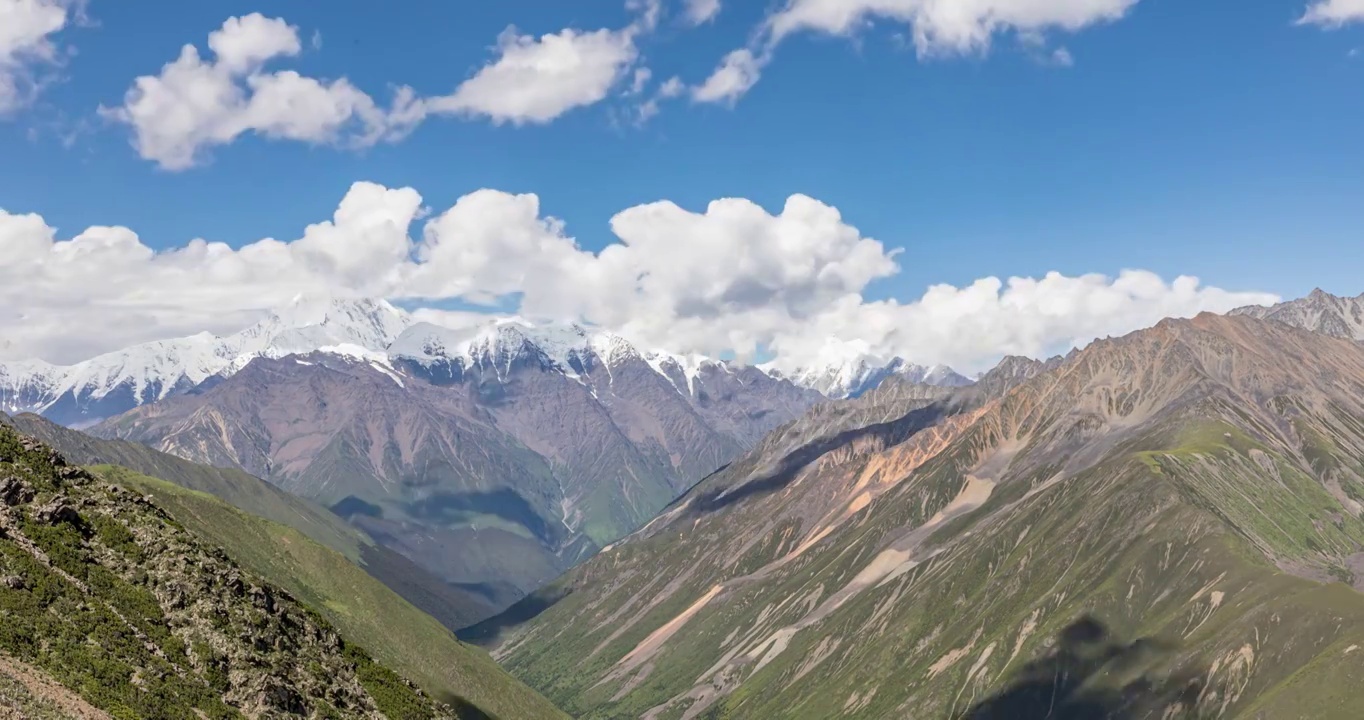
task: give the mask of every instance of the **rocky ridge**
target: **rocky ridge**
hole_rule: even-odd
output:
[[[1364,672],[1364,596],[1357,591],[1364,547],[1364,346],[1253,318],[1201,315],[1092,345],[1044,368],[1022,363],[990,392],[980,385],[919,405],[870,402],[861,412],[818,407],[696,487],[645,527],[467,636],[487,643],[508,668],[579,718],[1019,717],[1353,717]]]

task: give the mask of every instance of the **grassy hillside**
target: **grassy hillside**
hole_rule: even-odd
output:
[[[109,481],[151,496],[156,504],[189,529],[225,550],[236,562],[285,589],[322,614],[348,640],[367,647],[379,661],[403,673],[438,698],[463,699],[493,717],[509,720],[563,717],[548,702],[501,670],[483,651],[459,643],[447,628],[385,587],[344,556],[289,527],[242,512],[211,494],[188,489],[116,466],[97,466],[91,470]]]
[[[83,465],[116,465],[196,491],[208,493],[249,514],[293,528],[314,541],[349,558],[399,594],[453,630],[485,618],[493,610],[483,597],[451,586],[398,553],[375,543],[369,536],[329,510],[240,470],[203,466],[134,442],[100,439],[66,428],[31,413],[8,419],[17,429],[58,449],[69,461]]]
[[[51,713],[60,693],[35,692],[25,680],[40,672],[117,720],[160,720],[297,717],[326,718],[475,718],[480,714],[465,704],[452,708],[439,704],[345,639],[325,620],[288,593],[250,573],[138,495],[94,477],[41,444],[0,425],[0,660],[0,693],[26,712]]]

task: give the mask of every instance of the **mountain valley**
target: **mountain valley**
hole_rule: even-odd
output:
[[[650,523],[494,619],[466,631],[517,675],[578,718],[1040,717],[1354,717],[1352,690],[1364,677],[1364,596],[1359,592],[1364,546],[1364,345],[1272,321],[1206,314],[1107,340],[1046,363],[1012,359],[971,387],[928,398],[897,397],[893,384],[844,406],[818,407],[693,488]]]
[[[537,326],[514,318],[463,331],[414,322],[384,303],[335,303],[320,310],[296,311],[312,323],[291,330],[282,314],[221,343],[242,348],[240,337],[287,337],[285,348],[255,349],[249,360],[235,359],[188,391],[172,393],[86,428],[99,437],[133,440],[202,464],[242,470],[330,508],[386,547],[413,560],[466,595],[478,596],[492,610],[505,606],[648,519],[696,480],[729,461],[773,427],[795,417],[824,396],[762,372],[702,358],[640,352],[622,338],[573,326]],[[308,345],[297,337],[339,342],[307,352],[285,352]]]

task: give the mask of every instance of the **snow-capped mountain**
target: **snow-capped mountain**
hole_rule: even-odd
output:
[[[538,324],[519,318],[490,319],[479,326],[457,329],[415,322],[382,351],[337,344],[281,358],[259,357],[229,377],[110,418],[90,430],[98,436],[138,441],[204,464],[237,467],[330,507],[448,581],[498,588],[491,596],[510,602],[554,577],[577,560],[645,522],[684,490],[825,398],[753,368],[641,349],[617,334],[573,324]]]
[[[141,344],[64,367],[33,360],[0,364],[0,412],[37,412],[66,425],[84,427],[147,403],[194,391],[233,375],[256,358],[276,358],[322,352],[368,363],[402,384],[402,363],[413,363],[425,369],[423,374],[457,383],[472,371],[482,378],[506,379],[516,364],[530,361],[580,382],[600,366],[610,381],[612,369],[637,360],[665,379],[681,396],[698,397],[703,378],[739,372],[743,367],[706,357],[639,348],[616,333],[575,324],[537,323],[518,317],[500,317],[472,327],[452,328],[414,321],[410,315],[382,300],[337,300],[314,302],[299,299],[240,332],[220,337],[208,333]],[[898,375],[911,382],[950,387],[972,383],[946,366],[923,367],[897,358],[882,359],[871,353],[865,343],[829,343],[812,364],[794,367],[779,363],[757,366],[763,374],[833,398],[857,397],[880,384],[887,376]]]
[[[860,341],[830,341],[821,348],[813,363],[791,367],[779,360],[759,366],[763,371],[776,378],[786,379],[799,386],[815,390],[829,397],[838,399],[858,397],[881,384],[888,376],[897,375],[910,382],[945,387],[958,387],[970,385],[972,381],[944,365],[924,366],[910,363],[899,357],[883,358],[871,352],[867,343]]]
[[[257,357],[277,357],[315,351],[325,347],[354,347],[383,352],[412,322],[406,313],[381,300],[309,302],[300,299],[240,332],[220,338],[207,332],[176,339],[151,342],[108,353],[66,367],[33,360],[0,364],[0,409],[9,412],[37,412],[65,425],[84,426],[143,404],[189,391],[211,378],[229,376]]]
[[[733,373],[728,364],[698,355],[680,355],[658,350],[642,351],[625,338],[612,332],[588,328],[578,324],[537,324],[520,317],[496,318],[484,325],[455,329],[419,322],[400,335],[387,351],[394,360],[407,360],[443,373],[447,379],[457,381],[475,370],[483,377],[490,373],[500,381],[505,381],[518,363],[532,362],[580,381],[600,366],[610,381],[612,369],[634,361],[642,361],[684,395],[695,395],[697,378],[709,368]]]

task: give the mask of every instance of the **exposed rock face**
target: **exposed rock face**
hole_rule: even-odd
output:
[[[140,408],[93,428],[97,435],[138,441],[197,462],[239,468],[329,506],[380,541],[449,580],[503,607],[642,523],[697,480],[731,460],[770,429],[799,415],[821,396],[753,369],[639,353],[627,344],[604,344],[601,336],[567,334],[568,339],[531,337],[527,329],[497,327],[491,337],[447,343],[437,329],[414,328],[381,359],[322,353],[278,359],[258,359],[212,388]]]
[[[1351,589],[1364,540],[1364,345],[1251,318],[1204,315],[1094,344],[1047,368],[1019,362],[1001,371],[996,389],[969,388],[935,400],[868,396],[855,403],[822,405],[769,435],[750,452],[696,486],[651,523],[495,619],[469,630],[514,672],[576,716],[657,718],[954,717],[1351,717],[1362,697],[1340,679],[1364,676],[1364,596]]]
[[[206,546],[144,498],[71,467],[50,450],[0,425],[0,473],[19,479],[37,493],[29,500],[0,508],[0,609],[4,619],[0,651],[46,672],[94,706],[117,717],[175,718],[244,716],[254,718],[296,716],[378,718],[386,716],[456,717],[455,711],[432,701],[392,672],[374,663],[360,648],[347,645],[323,619],[287,594],[240,570],[220,549]]]
[[[977,391],[988,397],[1001,397],[1013,388],[1040,374],[1058,367],[1065,360],[1059,355],[1044,361],[1018,356],[1006,356],[992,369],[981,376],[975,384]]]
[[[1252,306],[1232,310],[1232,315],[1244,315],[1281,322],[1335,337],[1364,341],[1364,294],[1353,298],[1336,296],[1315,288],[1307,297],[1278,304],[1270,307]]]

